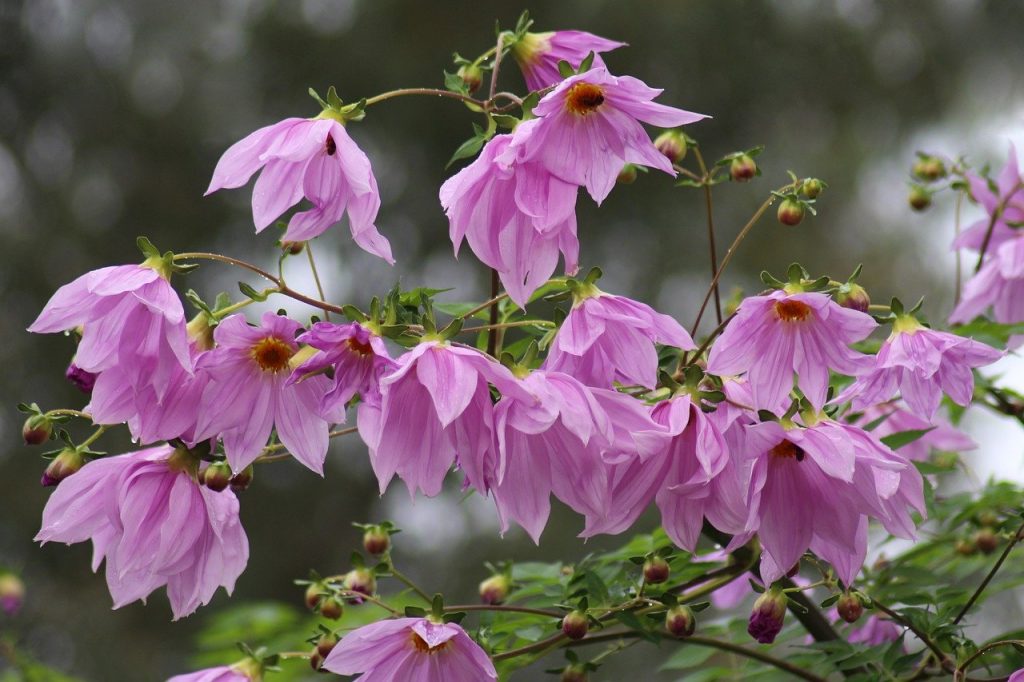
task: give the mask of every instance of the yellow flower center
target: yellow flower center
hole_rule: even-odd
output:
[[[776,301],[774,305],[774,311],[777,318],[785,322],[795,322],[802,321],[811,316],[812,308],[804,302],[793,299],[782,300]]]
[[[278,337],[268,336],[258,341],[251,349],[250,355],[263,371],[276,373],[289,367],[289,361],[295,352],[290,344]]]
[[[797,462],[802,462],[805,456],[805,451],[799,446],[788,440],[783,440],[771,449],[769,454],[774,458],[778,458],[791,459],[795,458]]]
[[[415,648],[422,653],[433,654],[438,653],[447,649],[449,645],[449,640],[432,647],[421,637],[416,632],[412,632],[411,640]]]
[[[566,99],[566,107],[571,113],[584,116],[596,110],[604,103],[605,99],[604,93],[602,88],[596,85],[585,82],[578,82],[569,89]]]

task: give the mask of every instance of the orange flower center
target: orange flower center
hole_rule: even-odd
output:
[[[432,647],[421,637],[416,633],[412,631],[412,642],[415,648],[421,653],[434,654],[443,651],[449,647],[449,640]]]
[[[596,85],[585,82],[581,82],[574,85],[569,89],[566,100],[566,108],[572,113],[579,115],[586,115],[594,111],[604,103],[605,99],[603,89]]]
[[[805,456],[805,451],[799,446],[788,440],[784,440],[772,448],[769,454],[775,458],[795,458],[797,462],[802,462]]]
[[[365,356],[372,354],[372,348],[369,342],[362,342],[354,337],[350,337],[347,341],[350,350],[360,355]]]
[[[812,312],[812,308],[804,302],[793,299],[775,301],[774,310],[777,317],[781,320],[787,322],[795,322],[802,321],[808,318]]]
[[[252,348],[250,352],[252,357],[262,370],[276,373],[287,368],[294,353],[293,347],[285,341],[272,335],[259,340]]]

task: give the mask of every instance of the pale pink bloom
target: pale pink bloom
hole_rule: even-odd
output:
[[[969,186],[971,197],[983,207],[987,215],[966,228],[953,242],[953,249],[966,248],[979,251],[992,224],[992,228],[988,243],[987,250],[996,248],[1003,243],[1017,238],[1021,233],[1020,228],[1024,220],[1024,181],[1021,177],[1015,145],[1011,144],[1006,164],[995,181],[995,188],[990,187],[987,180],[979,175],[969,172],[965,174]]]
[[[754,408],[773,410],[785,402],[794,385],[793,372],[799,375],[796,384],[815,408],[820,409],[825,402],[829,385],[829,369],[852,376],[870,370],[872,358],[849,348],[850,344],[865,339],[878,325],[869,315],[839,306],[827,295],[815,292],[788,293],[777,290],[765,295],[749,297],[742,301],[735,316],[712,346],[706,371],[718,375],[738,375],[745,372]]]
[[[329,422],[319,414],[321,400],[331,385],[325,376],[313,376],[294,384],[286,383],[292,370],[290,361],[299,348],[294,338],[302,325],[286,317],[268,311],[263,315],[259,326],[249,326],[242,314],[231,315],[220,322],[213,332],[217,347],[199,357],[198,367],[208,378],[202,397],[194,439],[199,441],[218,436],[223,442],[226,457],[234,472],[243,469],[259,456],[275,427],[280,441],[290,453],[311,470],[322,475],[329,442]],[[336,414],[329,421],[340,422],[344,416]]]
[[[232,666],[219,666],[217,667],[205,669],[190,673],[177,675],[168,679],[166,682],[251,682],[253,678]]]
[[[572,30],[564,30],[541,33],[526,33],[523,38],[512,45],[511,53],[521,69],[529,89],[535,91],[554,85],[563,79],[559,71],[559,62],[566,61],[574,69],[578,69],[591,52],[595,53],[591,67],[605,67],[600,54],[622,47],[624,43],[603,38],[587,32]]]
[[[980,270],[964,284],[960,302],[950,315],[949,322],[955,324],[966,324],[991,307],[995,321],[1004,324],[1015,324],[1024,321],[1024,231],[1018,230],[1018,235],[988,250],[988,254]]]
[[[481,647],[456,623],[436,623],[424,618],[398,618],[369,624],[351,631],[342,638],[323,661],[322,668],[341,675],[355,675],[360,682],[481,682],[487,680],[497,680],[497,674],[493,664]]]
[[[543,365],[545,369],[570,374],[583,383],[598,387],[611,387],[615,381],[625,385],[637,385],[653,388],[657,382],[658,358],[655,342],[687,350],[697,348],[688,334],[672,317],[657,312],[645,304],[625,297],[604,293],[592,285],[580,284],[588,289],[575,297],[573,306],[556,335]]]
[[[900,316],[894,324],[892,334],[882,345],[875,357],[874,368],[860,376],[834,400],[839,404],[851,399],[853,408],[857,410],[891,399],[898,389],[907,405],[915,414],[927,420],[934,418],[944,392],[956,403],[966,407],[973,398],[974,379],[972,369],[993,363],[1002,357],[1004,353],[987,345],[962,336],[926,328],[911,316]]]
[[[1020,669],[1010,675],[1007,682],[1024,682],[1024,669]]]
[[[106,579],[116,608],[146,597],[158,587],[165,586],[175,619],[186,616],[211,600],[218,587],[223,586],[230,594],[248,559],[248,540],[240,523],[238,500],[230,490],[215,492],[196,483],[197,461],[167,445],[127,454],[93,460],[58,485],[46,504],[37,541],[74,543],[92,540],[94,572],[106,560]]]
[[[853,644],[865,644],[869,646],[876,646],[898,640],[902,634],[904,629],[890,619],[873,614],[867,616],[864,623],[856,628],[852,628],[847,636],[847,641]],[[1012,677],[1009,682],[1014,682]]]
[[[932,450],[958,453],[978,448],[977,444],[963,432],[955,428],[946,420],[936,417],[930,421],[923,419],[898,404],[884,403],[866,409],[853,423],[864,429],[870,424],[878,422],[876,427],[870,431],[873,436],[880,438],[896,433],[908,431],[928,431],[919,438],[899,448],[899,453],[912,461],[927,461]]]
[[[579,244],[576,233],[575,205],[578,187],[556,177],[536,163],[518,162],[515,150],[508,149],[513,135],[498,135],[490,140],[475,161],[445,182],[440,189],[440,200],[450,222],[450,236],[457,256],[463,240],[467,240],[473,252],[482,262],[498,271],[503,285],[513,301],[523,308],[533,292],[547,281],[554,271],[561,253],[565,258],[566,274],[574,275],[578,267]]]
[[[206,195],[218,190],[242,187],[258,171],[262,171],[254,186],[252,198],[253,217],[257,232],[262,231],[286,211],[304,198],[312,202],[312,208],[293,214],[282,239],[288,241],[306,241],[318,236],[335,224],[347,213],[352,237],[361,248],[393,264],[390,243],[378,232],[374,223],[380,206],[379,190],[368,158],[349,136],[344,126],[336,120],[327,117],[311,119],[290,118],[257,130],[230,147],[219,160]]]
[[[655,146],[640,122],[667,128],[695,122],[707,116],[652,102],[663,91],[650,88],[640,80],[628,76],[614,77],[602,66],[566,79],[544,96],[534,109],[535,118],[520,124],[513,133],[513,149],[522,148],[520,160],[535,162],[566,182],[585,187],[598,204],[609,194],[622,167],[627,163],[655,168],[675,176],[672,164]]]

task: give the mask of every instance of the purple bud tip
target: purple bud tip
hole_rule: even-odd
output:
[[[54,477],[49,474],[47,469],[42,475],[40,481],[40,485],[43,487],[52,487],[57,486],[61,479]]]
[[[65,375],[67,380],[84,393],[91,394],[94,387],[97,375],[82,369],[73,362],[68,365]]]

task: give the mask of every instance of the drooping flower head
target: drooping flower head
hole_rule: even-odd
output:
[[[1018,234],[995,247],[989,247],[987,256],[980,270],[964,284],[960,302],[950,315],[949,320],[951,324],[963,324],[968,323],[991,307],[994,319],[999,323],[1012,324],[1024,321],[1024,230],[1015,230]],[[1011,346],[1016,345],[1011,339]]]
[[[745,372],[754,407],[773,410],[785,402],[794,384],[793,373],[798,374],[797,385],[815,408],[820,409],[827,397],[830,369],[852,376],[869,370],[872,358],[852,350],[848,346],[867,337],[878,325],[869,315],[840,306],[824,293],[775,290],[769,294],[749,297],[742,301],[735,316],[712,346],[707,368],[710,373],[718,375],[738,375]]]
[[[393,264],[390,243],[378,231],[374,223],[380,206],[379,190],[368,158],[349,136],[344,125],[327,113],[315,119],[290,118],[257,130],[230,147],[219,160],[206,195],[218,190],[242,187],[258,171],[262,171],[253,188],[252,209],[256,231],[260,232],[303,198],[312,203],[312,207],[294,214],[282,239],[288,241],[306,241],[318,236],[339,221],[347,212],[351,236],[361,248]]]
[[[994,249],[1006,242],[1019,237],[1021,233],[1020,226],[1024,221],[1024,179],[1022,179],[1015,146],[1011,143],[1007,162],[992,187],[986,179],[972,172],[965,173],[969,186],[971,197],[982,206],[988,216],[977,221],[964,230],[953,242],[953,249],[965,248],[980,251],[989,231],[987,249]]]
[[[972,369],[990,364],[1001,358],[1002,352],[985,344],[946,332],[928,329],[910,314],[902,314],[894,321],[892,334],[882,345],[875,357],[874,368],[862,375],[837,398],[836,403],[852,399],[854,409],[861,409],[887,400],[893,397],[897,389],[912,412],[928,421],[934,418],[944,392],[956,403],[963,406],[969,405],[973,396],[974,380]]]
[[[482,262],[498,271],[502,282],[511,299],[523,308],[531,294],[548,279],[555,270],[560,251],[565,259],[566,274],[574,275],[578,267],[579,244],[576,234],[575,204],[578,187],[553,175],[538,164],[518,161],[516,151],[510,149],[512,134],[492,137],[475,161],[445,182],[440,189],[440,199],[450,223],[450,235],[457,256],[464,238]]]
[[[323,661],[322,668],[341,675],[355,675],[360,682],[392,682],[398,680],[413,682],[479,682],[498,679],[493,663],[481,647],[456,623],[437,623],[425,618],[398,618],[374,623],[356,629],[344,636]]]
[[[295,336],[302,325],[286,317],[269,312],[263,314],[260,326],[249,326],[242,314],[231,315],[219,323],[214,332],[217,347],[203,355],[198,362],[199,369],[209,377],[203,392],[195,440],[199,441],[214,437],[221,438],[228,461],[234,471],[241,471],[258,457],[275,427],[280,441],[297,459],[314,472],[322,474],[329,441],[329,423],[318,413],[322,398],[330,388],[330,381],[324,376],[313,376],[296,383],[287,383],[293,369],[291,361],[299,349]],[[341,415],[331,415],[335,422],[344,420]]]
[[[598,204],[609,194],[622,167],[628,163],[655,168],[674,175],[671,162],[656,148],[640,122],[667,128],[695,122],[707,116],[652,102],[662,91],[650,88],[637,78],[612,76],[604,67],[598,67],[566,79],[540,101],[534,109],[535,118],[520,124],[513,133],[513,147],[522,148],[522,160],[536,162],[564,181],[585,187]]]
[[[187,451],[161,446],[119,456],[107,457],[91,461],[57,486],[46,504],[37,541],[74,543],[92,540],[94,572],[106,560],[106,580],[116,608],[146,597],[155,590],[165,585],[175,619],[188,615],[211,600],[220,585],[230,593],[248,560],[248,540],[240,524],[238,500],[230,490],[215,492],[196,483],[198,460]]]
[[[382,494],[396,473],[405,482],[412,495],[418,488],[428,497],[440,493],[445,475],[456,461],[471,485],[484,494],[496,483],[497,461],[493,427],[493,408],[488,383],[494,384],[503,395],[523,394],[523,390],[508,369],[478,351],[439,340],[426,340],[397,359],[397,368],[382,379],[379,404],[372,401],[361,406],[359,413],[359,432],[371,452],[371,463],[377,476]]]
[[[788,602],[788,598],[782,591],[773,587],[759,596],[752,609],[748,624],[748,634],[761,644],[772,644],[783,627]]]
[[[600,54],[627,45],[624,43],[603,38],[587,32],[572,30],[538,33],[526,32],[522,38],[511,46],[511,53],[521,69],[528,87],[532,91],[542,90],[563,80],[558,67],[560,61],[566,61],[574,69],[578,69],[591,52],[595,54],[592,66],[601,68],[605,66]]]
[[[381,337],[366,326],[357,322],[338,325],[328,322],[317,322],[311,329],[298,337],[297,341],[319,350],[314,355],[297,367],[288,380],[287,385],[306,380],[309,375],[320,373],[330,367],[333,371],[333,386],[323,397],[320,404],[320,415],[335,416],[344,415],[345,406],[357,393],[364,399],[375,399],[379,394],[379,381],[383,374],[396,366]]]
[[[936,417],[929,421],[921,418],[898,403],[883,403],[866,409],[853,423],[862,428],[867,428],[871,424],[877,424],[871,431],[872,435],[880,439],[892,434],[909,431],[926,431],[922,436],[899,448],[899,453],[911,461],[927,461],[932,450],[958,453],[978,448],[977,444],[966,434],[952,426],[948,421]]]
[[[658,357],[654,343],[660,343],[691,351],[696,347],[689,335],[673,318],[655,311],[645,304],[628,298],[604,293],[592,284],[584,281],[575,288],[573,306],[551,344],[544,366],[546,370],[564,372],[591,386],[611,387],[614,382],[651,388],[657,383]]]

